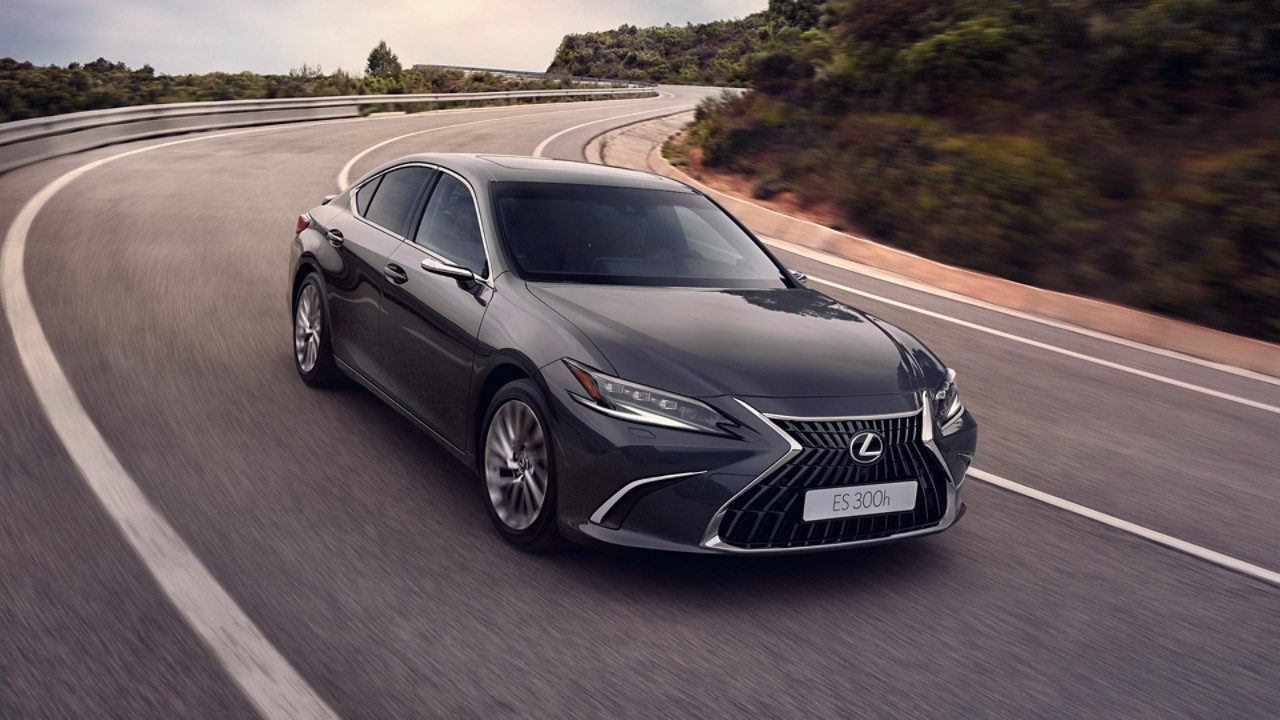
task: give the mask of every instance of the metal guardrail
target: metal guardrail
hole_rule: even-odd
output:
[[[454,70],[469,73],[478,73],[514,77],[520,77],[550,80],[560,80],[565,78],[563,74],[529,71],[524,71],[451,65],[415,64],[414,69],[443,70]],[[582,84],[611,85],[633,87],[656,88],[658,84],[641,81],[579,76],[570,76],[572,82]]]
[[[651,88],[626,87],[622,88],[580,88],[557,90],[529,90],[498,92],[337,96],[166,104],[122,107],[37,118],[0,124],[0,173],[59,156],[113,144],[173,134],[258,125],[356,117],[361,105],[426,105],[430,107],[477,102],[514,101],[541,99],[573,99],[649,97],[657,93]]]

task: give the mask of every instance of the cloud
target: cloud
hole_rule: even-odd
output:
[[[406,66],[419,63],[544,70],[565,34],[613,28],[624,23],[645,26],[740,17],[765,7],[767,0],[389,0],[357,2],[346,0],[285,0],[276,2],[183,0],[5,0],[5,23],[0,28],[0,53],[39,64],[61,64],[103,57],[137,67],[147,63],[164,73],[223,71],[284,72],[305,63],[362,72],[370,48],[385,39]]]

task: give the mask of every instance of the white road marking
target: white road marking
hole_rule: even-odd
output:
[[[29,229],[40,210],[60,190],[79,177],[110,162],[144,152],[193,142],[272,129],[259,128],[184,139],[140,148],[94,161],[69,171],[44,187],[22,207],[10,226],[0,258],[0,278],[4,308],[24,370],[54,430],[91,489],[176,608],[207,645],[263,717],[269,720],[292,718],[337,718],[336,714],[278,652],[205,567],[180,536],[155,509],[123,467],[83,407],[47,341],[28,292],[22,268]]]
[[[1003,307],[906,279],[900,276],[866,266],[826,253],[809,249],[781,240],[761,237],[770,243],[793,253],[850,271],[871,276],[895,284],[1048,326],[1116,344],[1262,382],[1280,386],[1280,378],[1220,363],[1104,333],[1009,308]],[[732,199],[771,213],[792,217],[773,209],[740,197],[730,195],[695,181],[699,188],[709,193]],[[802,218],[792,218],[826,232],[830,228]],[[849,235],[859,240],[876,241],[856,235]]]
[[[568,133],[596,124],[627,117],[644,114],[651,111],[640,111],[642,112],[632,113],[605,118],[585,123],[562,130],[546,138],[536,146],[533,152],[533,157],[543,157],[543,153],[548,145],[552,142]],[[675,113],[683,112],[687,112],[690,108],[682,108]]]
[[[23,269],[26,239],[37,214],[57,192],[82,175],[115,160],[158,149],[204,140],[281,129],[276,126],[205,135],[139,148],[91,162],[57,178],[28,201],[11,223],[0,259],[0,287],[5,311],[22,365],[54,429],[87,482],[170,599],[265,718],[337,718],[335,714],[268,641],[148,500],[125,470],[83,408],[48,343],[27,290]],[[1279,586],[1280,574],[1091,509],[974,468],[969,473],[974,478]],[[820,279],[814,280],[846,291],[999,336],[1273,412],[1280,412],[1277,408],[1126,367],[987,328]],[[539,146],[537,155],[558,135],[595,123],[587,123],[550,137]],[[348,173],[358,156],[343,170]]]
[[[112,162],[146,152],[219,138],[291,129],[318,123],[302,123],[199,135],[137,148],[93,161],[65,173],[42,188],[21,209],[10,225],[0,257],[0,296],[22,366],[53,429],[86,482],[170,601],[215,655],[221,666],[266,720],[304,718],[337,719],[337,715],[285,659],[217,581],[171,525],[164,519],[129,475],[83,407],[48,342],[30,296],[23,271],[26,244],[32,224],[41,210],[59,191],[83,175]],[[495,120],[569,112],[563,110],[514,116],[505,114]],[[319,124],[365,122],[364,117],[324,122]],[[497,108],[482,108],[463,112],[494,112]]]
[[[1280,573],[1244,561],[1092,509],[976,468],[970,468],[969,477],[1024,496],[1059,509],[1066,511],[1220,566],[1258,579],[1280,587]]]
[[[544,112],[528,113],[520,115],[505,115],[500,117],[430,128],[408,133],[390,138],[366,148],[346,162],[338,174],[337,181],[339,191],[344,191],[350,184],[350,173],[355,164],[370,153],[382,147],[414,136],[461,127],[527,117],[554,115],[577,111],[600,106],[595,104],[589,104],[574,108]],[[631,114],[633,115],[653,111],[653,108]],[[614,118],[606,118],[595,122],[603,122]]]
[[[1033,347],[1183,389],[1272,413],[1280,414],[1280,407],[1212,389],[1092,356],[999,330],[861,290],[810,275],[810,281],[815,282],[882,303],[910,311],[1004,339]]]
[[[787,252],[851,272],[924,293],[1061,330],[1179,361],[1200,366],[1260,382],[1280,386],[1280,378],[1154,346],[1129,339],[1014,309],[1004,307],[949,291],[887,271],[775,238],[760,236],[766,242]]]

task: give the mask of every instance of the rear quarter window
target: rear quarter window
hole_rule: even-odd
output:
[[[366,219],[402,237],[406,235],[410,219],[410,214],[420,193],[434,172],[430,167],[412,166],[393,170],[383,175],[363,214]]]

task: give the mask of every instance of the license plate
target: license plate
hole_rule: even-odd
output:
[[[816,489],[807,492],[804,499],[803,520],[807,522],[909,511],[915,509],[918,481],[912,480],[892,483]]]

